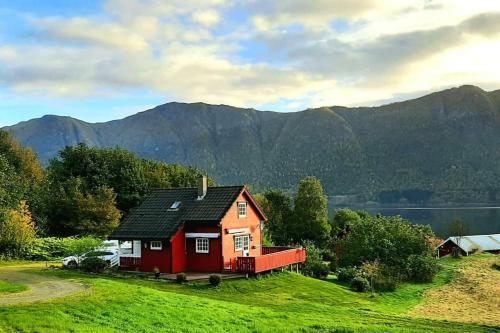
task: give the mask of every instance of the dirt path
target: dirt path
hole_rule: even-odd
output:
[[[452,283],[441,287],[437,289],[432,289],[425,293],[425,301],[410,312],[410,316],[464,322],[494,325],[500,325],[500,271],[492,269],[491,265],[495,262],[496,258],[492,257],[487,260],[471,260],[464,263],[463,267],[459,268],[456,276]]]
[[[4,280],[10,282],[27,285],[29,289],[23,292],[8,294],[4,294],[0,295],[0,306],[5,305],[11,305],[29,303],[64,297],[86,289],[85,285],[71,281],[58,278],[29,273],[30,267],[26,266],[11,266],[9,267],[0,267],[0,280]]]

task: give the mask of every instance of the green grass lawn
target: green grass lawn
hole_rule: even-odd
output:
[[[457,260],[442,260],[444,268],[432,284],[403,285],[396,292],[376,295],[354,293],[332,279],[325,281],[316,280],[292,273],[283,273],[271,275],[258,279],[225,280],[220,287],[215,289],[203,283],[181,284],[149,281],[132,278],[122,279],[90,276],[67,271],[38,271],[39,274],[49,274],[82,282],[90,286],[84,292],[65,298],[37,304],[0,307],[0,331],[11,332],[167,332],[171,331],[194,332],[334,332],[497,332],[500,328],[423,319],[411,318],[404,313],[422,301],[423,290],[441,285],[452,279],[454,268],[470,259]]]
[[[0,298],[2,293],[14,293],[23,291],[27,290],[27,286],[20,284],[0,280]]]

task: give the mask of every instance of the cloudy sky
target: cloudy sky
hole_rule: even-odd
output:
[[[476,84],[487,90],[500,89],[500,0],[284,0],[276,1],[254,0],[126,0],[90,1],[86,0],[14,1],[0,0],[0,125],[6,125],[46,114],[68,115],[92,122],[121,118],[156,105],[171,101],[202,102],[280,111],[291,111],[326,105],[375,105],[422,95],[427,92],[464,84]]]

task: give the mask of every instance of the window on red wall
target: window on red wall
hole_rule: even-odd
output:
[[[196,253],[209,253],[209,239],[207,238],[196,238]]]
[[[151,241],[150,244],[150,249],[153,250],[162,250],[162,242],[160,241]]]

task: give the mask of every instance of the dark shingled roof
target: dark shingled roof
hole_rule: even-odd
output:
[[[120,225],[109,237],[111,239],[131,239],[144,238],[167,239],[174,235],[181,224],[185,221],[218,221],[222,219],[229,208],[243,190],[245,186],[224,186],[222,187],[208,187],[207,193],[203,200],[197,200],[197,188],[156,189],[151,192],[139,206],[135,209],[124,219]],[[181,204],[178,210],[170,210],[171,204],[179,200]]]

